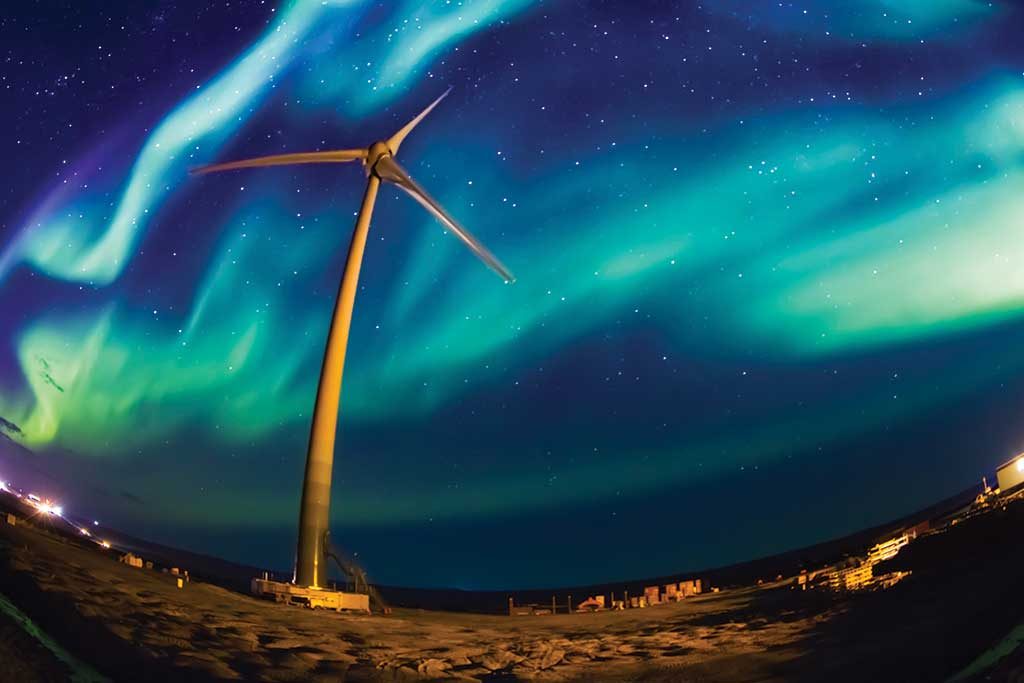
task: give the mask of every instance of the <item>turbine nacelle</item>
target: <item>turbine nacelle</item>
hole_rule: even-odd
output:
[[[372,144],[365,152],[366,155],[363,161],[364,168],[368,177],[371,173],[375,173],[374,169],[382,157],[387,156],[393,156],[395,152],[383,141],[379,141]]]

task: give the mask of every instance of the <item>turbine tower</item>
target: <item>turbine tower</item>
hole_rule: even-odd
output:
[[[450,88],[387,140],[374,142],[366,148],[281,154],[208,165],[192,170],[199,174],[239,169],[273,166],[361,161],[367,176],[367,183],[351,240],[331,322],[317,391],[307,455],[300,511],[298,543],[294,582],[297,586],[319,589],[327,586],[326,550],[334,450],[344,363],[359,275],[369,227],[377,193],[382,181],[392,183],[415,199],[507,283],[514,283],[514,277],[491,252],[453,218],[408,175],[395,159],[404,138],[451,92]]]

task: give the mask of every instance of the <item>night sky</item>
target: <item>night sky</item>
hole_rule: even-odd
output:
[[[1024,446],[1024,14],[1012,1],[902,0],[671,2],[500,1],[62,2],[11,3],[0,17],[3,182],[0,186],[0,399],[0,476],[60,499],[66,509],[159,541],[270,568],[290,568],[309,421],[329,317],[364,179],[357,164],[256,170],[196,178],[186,172],[197,164],[261,154],[363,146],[390,134],[450,85],[455,90],[402,145],[401,163],[518,276],[516,285],[503,284],[409,198],[386,186],[377,204],[349,344],[335,471],[332,537],[383,583],[473,588],[549,586],[651,576],[739,561],[817,542],[906,514],[971,486]]]

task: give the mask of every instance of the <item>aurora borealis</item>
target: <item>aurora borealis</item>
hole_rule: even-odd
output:
[[[268,169],[199,179],[186,175],[191,166],[227,158],[358,145],[392,131],[451,84],[455,91],[403,145],[404,166],[513,270],[519,282],[506,287],[406,197],[386,187],[377,205],[349,342],[334,490],[334,540],[359,555],[373,578],[390,583],[476,587],[550,585],[656,575],[745,559],[812,543],[891,519],[964,489],[1024,446],[1024,268],[1024,12],[1010,3],[967,0],[707,3],[464,0],[460,3],[293,0],[212,7],[110,3],[102,10],[19,8],[3,20],[7,185],[0,204],[0,416],[14,424],[0,466],[44,481],[71,506],[159,540],[271,568],[290,565],[306,436],[326,327],[362,182],[355,166]]]

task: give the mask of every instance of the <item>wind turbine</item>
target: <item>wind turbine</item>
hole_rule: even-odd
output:
[[[514,283],[514,277],[487,248],[453,218],[394,160],[404,139],[450,92],[450,88],[387,140],[374,142],[366,148],[281,154],[208,165],[192,170],[198,174],[259,167],[361,161],[368,179],[349,248],[332,318],[319,380],[308,448],[300,510],[299,533],[294,583],[299,586],[317,589],[327,586],[326,548],[334,449],[344,363],[357,285],[370,222],[381,181],[392,183],[415,199],[507,283]]]

